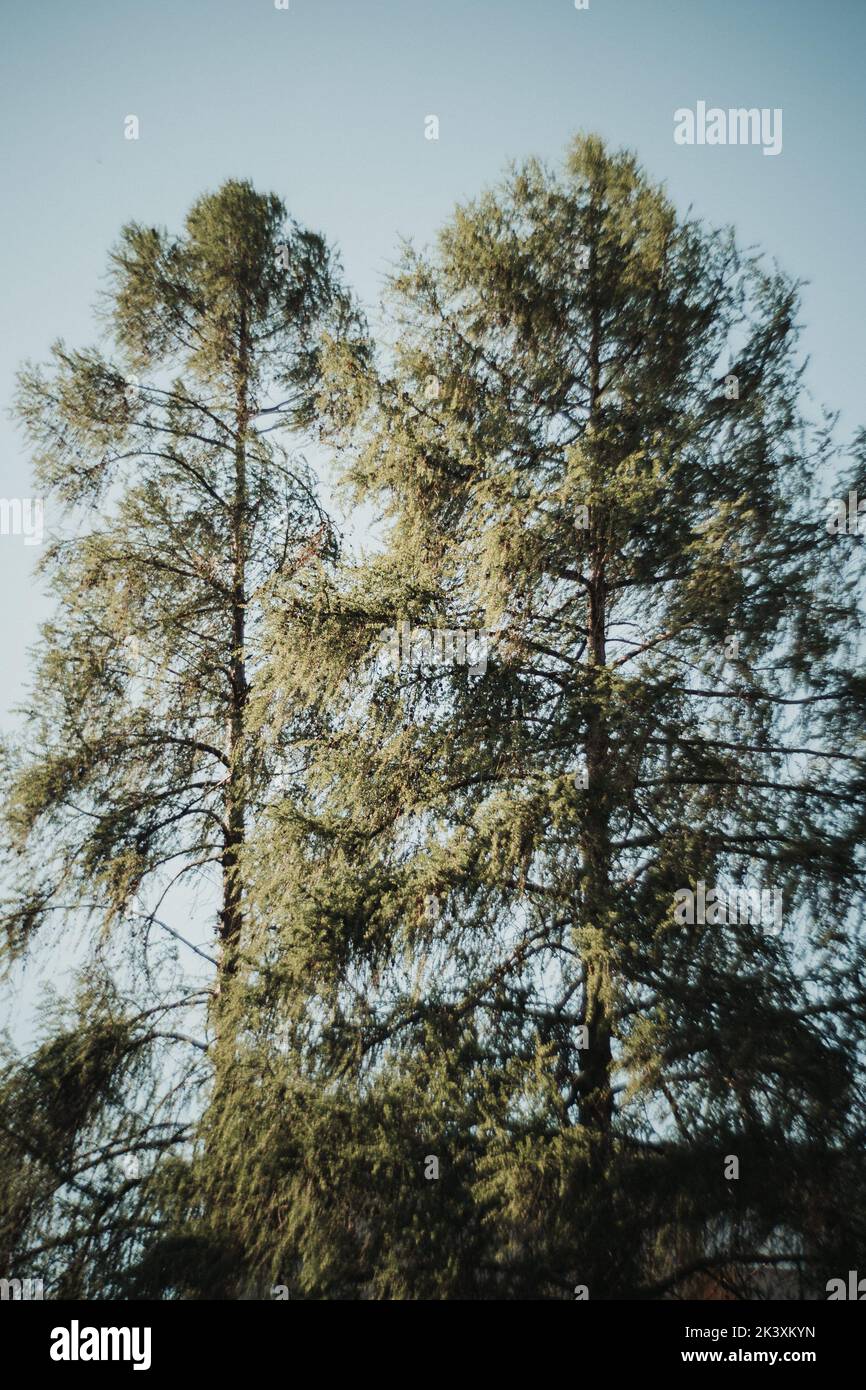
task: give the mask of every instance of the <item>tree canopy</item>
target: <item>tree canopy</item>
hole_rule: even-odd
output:
[[[579,137],[558,173],[533,159],[452,216],[428,253],[408,246],[386,289],[384,331],[374,346],[322,240],[286,223],[282,205],[235,183],[195,205],[183,239],[129,227],[115,259],[114,328],[128,373],[180,362],[183,374],[129,396],[126,374],[95,355],[57,350],[58,374],[24,373],[21,402],[45,483],[76,505],[116,491],[109,521],[48,554],[59,603],[34,687],[32,749],[13,777],[6,814],[20,852],[45,858],[37,887],[18,894],[7,919],[12,946],[26,944],[59,898],[114,925],[149,876],[218,866],[216,1013],[194,1060],[200,1083],[144,1174],[75,1198],[69,1175],[108,1113],[131,1058],[145,1112],[179,1066],[152,1050],[185,1045],[145,1019],[135,982],[85,993],[75,1022],[8,1070],[3,1171],[21,1163],[25,1117],[71,1068],[84,1076],[81,1113],[58,1115],[11,1194],[0,1243],[24,1251],[45,1222],[61,1231],[57,1269],[93,1288],[183,1297],[264,1294],[277,1283],[299,1298],[614,1298],[815,1293],[862,1247],[863,1051],[864,696],[858,539],[827,529],[825,498],[864,481],[862,435],[844,450],[832,414],[806,414],[797,283],[720,231],[680,214],[632,156]],[[368,557],[341,551],[312,483],[269,432],[318,430],[351,497],[383,520],[383,543]],[[72,1229],[82,1203],[94,1236]]]

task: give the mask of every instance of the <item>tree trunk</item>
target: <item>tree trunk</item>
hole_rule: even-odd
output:
[[[605,667],[605,586],[603,571],[593,576],[589,601],[590,659],[597,690],[597,697],[590,711],[586,742],[587,779],[590,802],[585,821],[583,841],[583,924],[591,929],[593,939],[585,964],[585,1018],[589,1031],[589,1046],[584,1067],[582,1123],[605,1135],[610,1131],[613,1116],[610,975],[606,937],[610,918],[609,819],[605,786],[609,747],[608,733],[602,706],[603,692],[599,687]]]
[[[235,424],[236,428],[234,492],[232,508],[232,555],[233,571],[230,624],[231,630],[231,648],[229,656],[229,703],[227,736],[229,771],[226,785],[222,863],[222,904],[219,929],[220,953],[217,993],[224,995],[237,969],[243,927],[242,896],[239,861],[244,842],[247,798],[244,740],[244,723],[248,694],[245,660],[247,521],[246,434],[250,418],[249,391],[249,339],[246,313],[243,309],[240,316],[237,365],[235,375]]]
[[[588,719],[585,749],[589,801],[583,831],[583,925],[591,929],[591,943],[585,959],[585,1021],[589,1030],[589,1045],[583,1069],[581,1122],[605,1138],[610,1132],[613,1115],[610,974],[606,937],[610,920],[610,876],[609,815],[607,791],[609,740],[604,708],[607,693],[604,679],[606,663],[606,538],[604,524],[595,507],[590,529],[592,560],[587,610],[588,650],[593,696]],[[589,360],[590,376],[590,401],[588,431],[592,435],[597,418],[597,403],[600,387],[600,315],[597,302],[592,308]],[[590,276],[593,272],[594,247],[590,255]],[[593,458],[594,471],[599,461]]]

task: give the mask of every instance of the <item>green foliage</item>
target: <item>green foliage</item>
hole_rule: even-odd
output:
[[[836,454],[829,429],[801,418],[796,286],[738,253],[733,236],[681,219],[633,161],[587,138],[573,144],[562,178],[531,161],[497,189],[456,212],[429,258],[410,250],[389,287],[394,340],[368,368],[344,349],[325,360],[331,391],[342,395],[332,426],[347,485],[388,519],[384,555],[333,578],[305,641],[287,603],[272,617],[273,661],[265,681],[285,699],[312,702],[320,731],[304,779],[262,821],[246,852],[269,966],[251,980],[250,1015],[260,1022],[260,991],[275,992],[271,1022],[259,1031],[254,1071],[269,1077],[278,1018],[292,1020],[278,1050],[303,1077],[304,1114],[331,1084],[338,1110],[328,1126],[297,1120],[312,1148],[289,1163],[293,1193],[354,1153],[344,1114],[367,1136],[365,1198],[398,1212],[421,1179],[403,1147],[404,1112],[381,1134],[368,1109],[400,1079],[412,1078],[413,1133],[460,1186],[429,1237],[443,1240],[435,1297],[565,1297],[581,1282],[598,1298],[687,1290],[699,1270],[742,1292],[759,1288],[763,1263],[787,1255],[817,1279],[828,1251],[856,1250],[863,1204],[839,1207],[829,1177],[856,1160],[862,1128],[863,678],[856,672],[857,590],[822,523],[821,490]],[[318,1244],[329,1240],[368,1296],[422,1297],[432,1288],[426,1263],[402,1246],[403,1215],[377,1223],[375,1250],[343,1249],[360,1197],[345,1172],[297,1240],[299,1288],[336,1296]],[[756,922],[677,925],[672,894],[697,882],[780,889],[786,926],[778,937]],[[386,662],[382,632],[405,621],[428,628],[492,628],[498,633],[483,673],[449,661]],[[290,1180],[249,1176],[250,1152],[225,1139],[258,1206]],[[723,1179],[724,1155],[741,1156],[743,1180]],[[460,1263],[461,1239],[470,1240],[472,1271]],[[380,1283],[393,1263],[401,1282]]]
[[[277,1283],[301,1299],[569,1299],[580,1284],[595,1298],[771,1294],[796,1269],[799,1293],[814,1293],[862,1249],[863,1021],[864,678],[857,645],[861,580],[823,524],[822,496],[835,469],[862,474],[863,436],[843,466],[832,420],[803,417],[797,285],[738,250],[734,235],[682,217],[631,157],[579,138],[559,175],[533,160],[454,214],[427,255],[408,248],[388,287],[386,337],[374,355],[319,239],[286,224],[279,204],[235,183],[195,206],[184,239],[130,227],[115,258],[114,328],[129,370],[172,370],[172,380],[127,400],[121,371],[58,348],[56,383],[25,375],[22,402],[46,481],[71,503],[113,494],[111,523],[50,554],[60,613],[48,630],[32,717],[39,754],[15,768],[6,817],[21,853],[52,846],[51,871],[22,884],[7,924],[18,948],[54,903],[99,901],[104,926],[122,921],[131,894],[177,857],[182,874],[219,864],[217,996],[203,1049],[183,1083],[183,1139],[164,1146],[136,1197],[137,1235],[88,1255],[87,1286],[138,1297],[266,1297]],[[320,429],[351,496],[385,521],[381,554],[337,563],[336,539],[302,475],[266,434],[268,422]],[[782,932],[753,921],[676,921],[673,894],[700,882],[782,892]],[[388,658],[401,625],[492,632],[487,661]],[[140,1123],[153,1127],[156,1099],[148,1091]],[[275,270],[280,237],[295,270]],[[151,1037],[139,1004],[131,1037]],[[287,394],[266,408],[266,378]]]
[[[296,757],[297,711],[267,741],[248,726],[247,711],[265,655],[260,631],[270,588],[278,577],[290,587],[304,568],[328,567],[336,552],[335,533],[316,496],[313,475],[299,450],[314,420],[323,340],[347,337],[363,360],[362,324],[340,280],[339,266],[322,238],[289,219],[279,198],[258,194],[247,182],[230,182],[195,203],[178,238],[156,228],[127,225],[113,254],[104,311],[112,353],[55,346],[51,368],[28,366],[21,372],[18,407],[53,524],[42,568],[54,600],[55,614],[42,630],[34,682],[25,709],[25,744],[5,756],[3,940],[6,962],[48,938],[51,927],[82,941],[85,958],[94,967],[108,958],[133,991],[138,1018],[146,999],[175,1020],[161,1035],[176,1042],[158,1095],[145,1088],[142,1125],[167,1125],[167,1154],[190,1134],[176,1125],[176,1088],[211,1051],[244,938],[244,893],[237,860],[246,834]],[[190,948],[218,970],[211,988],[194,990],[164,955],[165,932],[185,938],[163,919],[189,910],[193,900],[202,919]],[[109,1245],[117,1266],[104,1265],[95,1287],[117,1289],[151,1224],[143,1202],[127,1246]],[[48,1049],[44,1063],[63,1085],[65,1061]]]

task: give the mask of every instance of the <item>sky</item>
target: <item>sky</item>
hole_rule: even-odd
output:
[[[81,348],[99,339],[93,309],[113,243],[125,221],[136,220],[179,230],[190,203],[232,176],[281,195],[292,215],[338,245],[349,281],[365,304],[374,306],[401,237],[427,243],[455,205],[496,181],[508,162],[534,154],[556,165],[576,131],[596,131],[613,147],[629,147],[674,200],[713,225],[733,223],[743,244],[764,249],[785,271],[804,280],[803,345],[812,360],[806,382],[816,398],[840,410],[843,436],[866,421],[861,388],[866,350],[863,261],[866,196],[863,161],[866,109],[862,91],[866,8],[864,0],[596,0],[580,11],[572,0],[289,0],[288,10],[261,0],[0,0],[0,156],[5,213],[0,222],[0,498],[31,497],[30,465],[22,437],[8,415],[16,369],[24,359],[42,360],[57,337]],[[38,623],[49,611],[32,573],[40,548],[0,535],[0,732],[14,726],[9,710],[23,697]],[[709,107],[782,108],[784,144],[776,157],[755,146],[678,145],[673,112],[702,101]],[[138,117],[139,139],[124,138],[129,115]],[[436,115],[439,140],[425,139],[425,122]]]

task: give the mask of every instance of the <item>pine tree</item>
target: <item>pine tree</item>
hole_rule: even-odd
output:
[[[805,418],[796,283],[738,249],[734,235],[682,217],[632,158],[587,137],[572,144],[562,177],[533,160],[451,218],[429,256],[410,249],[390,284],[391,342],[375,368],[345,343],[326,358],[332,421],[346,481],[388,524],[382,555],[321,577],[310,604],[274,603],[261,708],[271,720],[300,699],[314,711],[319,735],[302,786],[264,817],[248,847],[259,967],[245,994],[248,1086],[221,1135],[220,1210],[253,1267],[309,1297],[642,1297],[788,1289],[819,1289],[863,1247],[862,1162],[864,711],[856,539],[830,533],[823,499],[863,480],[863,438],[843,465],[832,417]],[[722,911],[746,889],[771,895],[757,905]],[[459,633],[477,634],[461,659]]]
[[[25,374],[22,401],[46,485],[72,506],[110,506],[108,520],[48,556],[61,607],[48,632],[31,714],[37,749],[14,775],[6,816],[24,860],[7,923],[11,949],[23,948],[56,912],[123,935],[132,895],[156,883],[141,916],[147,943],[173,875],[217,871],[218,1043],[182,1032],[199,994],[141,972],[141,951],[120,989],[93,953],[87,982],[31,1059],[9,1062],[1,1088],[4,1253],[38,1252],[64,1292],[183,1297],[287,1293],[308,1298],[524,1298],[713,1296],[819,1291],[863,1248],[863,679],[859,648],[859,540],[826,527],[823,497],[864,488],[862,436],[840,480],[834,419],[804,419],[795,284],[675,209],[633,160],[587,138],[574,142],[562,177],[531,161],[451,219],[428,257],[409,250],[391,285],[393,338],[375,364],[320,240],[282,223],[282,209],[238,184],[196,205],[181,241],[130,228],[115,262],[114,321],[123,363],[59,349],[56,378]],[[340,452],[346,483],[387,519],[383,553],[338,569],[310,561],[336,544],[304,473],[272,443],[271,423],[303,429],[322,419]],[[736,921],[726,905],[763,888],[771,905]],[[158,368],[166,373],[143,388],[129,376]],[[150,1166],[142,1179],[127,1163],[141,1151]]]
[[[34,1181],[32,1212],[20,1192],[0,1244],[21,1251],[49,1210],[58,1218],[79,1289],[117,1288],[135,1241],[99,1262],[69,1234],[87,1207],[91,1243],[99,1244],[130,1184],[112,1183],[103,1170],[133,1136],[144,1157],[172,1158],[195,1118],[194,1087],[207,1086],[216,1068],[227,1088],[233,1085],[227,999],[244,949],[245,890],[239,859],[249,828],[299,755],[302,711],[264,737],[250,737],[248,712],[260,663],[261,613],[269,587],[333,559],[337,540],[299,446],[314,433],[322,345],[328,334],[360,343],[361,323],[325,240],[289,219],[281,199],[234,180],[194,203],[180,237],[139,223],[126,226],[111,260],[105,311],[111,350],[54,348],[52,369],[29,366],[22,371],[18,404],[56,535],[43,562],[56,612],[42,632],[36,675],[26,709],[26,749],[10,755],[5,821],[11,847],[12,887],[4,915],[6,950],[13,957],[53,927],[68,936],[87,927],[92,945],[84,963],[91,987],[29,1064],[10,1064],[4,1172],[23,1168]],[[85,1085],[76,1075],[95,1052],[104,1059],[102,1096],[56,1125],[28,1135],[20,1123],[45,1090]],[[163,1075],[162,1100],[145,1121],[120,1083],[133,1064]],[[217,968],[195,991],[156,943],[164,935],[168,946],[178,936]],[[115,987],[101,964],[106,940],[117,943]],[[199,1011],[213,993],[221,1004],[206,1020]],[[94,1128],[108,1124],[109,1140],[97,1147]]]

